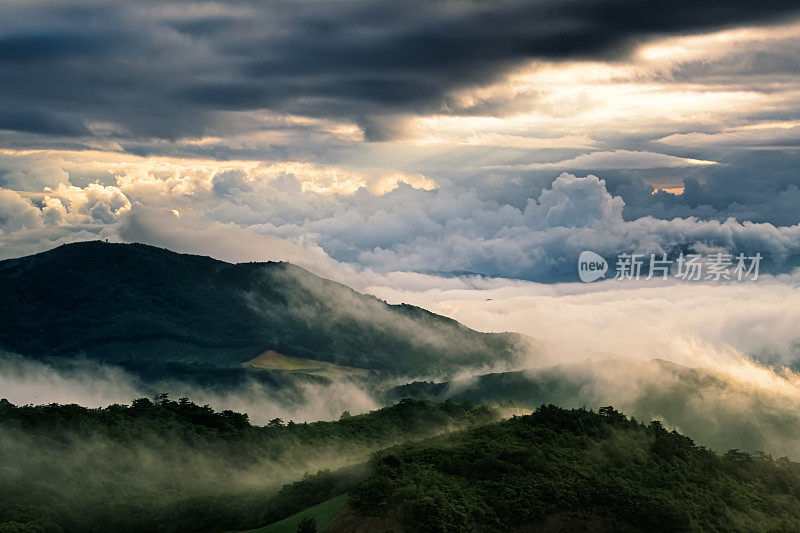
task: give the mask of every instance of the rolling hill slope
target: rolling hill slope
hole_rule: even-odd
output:
[[[316,360],[351,367],[413,376],[448,373],[464,366],[481,366],[514,359],[522,338],[515,334],[485,334],[470,329],[452,320],[410,305],[390,305],[287,263],[270,262],[232,264],[206,257],[182,254],[140,244],[116,244],[94,241],[65,245],[40,254],[0,262],[0,294],[4,295],[0,312],[0,349],[38,358],[61,358],[77,355],[138,369],[165,364],[235,368],[269,350],[288,357]]]
[[[370,466],[368,478],[349,494],[350,513],[326,531],[430,531],[449,532],[472,531],[501,532],[514,531],[558,532],[576,531],[615,532],[692,531],[798,531],[800,524],[800,465],[784,458],[777,460],[763,454],[751,455],[734,449],[719,455],[699,446],[683,434],[665,429],[659,422],[639,423],[606,405],[597,412],[542,406],[533,414],[396,447],[377,453]]]
[[[647,420],[657,419],[691,435],[704,445],[722,451],[735,447],[751,451],[760,450],[779,456],[784,455],[796,457],[800,454],[800,417],[792,384],[795,377],[764,374],[760,383],[720,369],[690,367],[658,359],[648,360],[611,359],[529,369],[520,371],[487,374],[468,379],[437,383],[418,381],[389,390],[385,402],[391,402],[403,398],[499,403],[510,401],[522,408],[532,409],[550,403],[565,407],[599,407],[611,404],[640,419]]]

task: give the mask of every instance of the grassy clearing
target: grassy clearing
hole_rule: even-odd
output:
[[[294,533],[297,529],[298,524],[303,518],[310,517],[315,519],[317,524],[318,530],[323,531],[344,508],[347,500],[347,495],[341,495],[306,509],[287,518],[269,525],[265,527],[253,530],[247,533]]]

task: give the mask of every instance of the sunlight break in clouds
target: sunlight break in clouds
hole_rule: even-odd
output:
[[[596,145],[609,135],[649,134],[671,128],[710,128],[726,126],[732,119],[744,128],[760,114],[772,111],[780,104],[795,111],[800,103],[800,95],[796,89],[797,75],[773,79],[766,88],[761,77],[726,73],[734,83],[728,84],[718,77],[705,76],[699,72],[690,77],[683,74],[684,69],[741,56],[742,60],[788,47],[795,48],[800,44],[800,24],[792,23],[780,26],[741,28],[700,35],[673,37],[641,45],[628,62],[579,61],[556,63],[536,61],[511,73],[503,80],[487,86],[462,90],[452,96],[462,110],[494,109],[500,113],[493,117],[461,115],[422,116],[415,118],[408,127],[409,134],[428,144],[440,142],[468,142],[474,138],[494,139],[496,146],[503,146],[502,139],[509,138],[509,146],[524,146],[518,139],[521,132],[532,146],[544,147],[549,139],[551,148],[586,148],[588,138]],[[579,131],[583,137],[565,136]],[[564,164],[562,168],[584,168]]]
[[[353,530],[617,530],[800,531],[800,103],[800,3],[796,0],[618,0],[268,1],[43,0],[0,2],[0,452],[0,531],[162,531]],[[685,276],[687,254],[704,269]],[[649,274],[668,262],[665,278],[644,279]]]
[[[3,6],[1,33],[25,61],[5,57],[0,112],[0,257],[8,258],[79,240],[139,241],[231,260],[287,260],[356,287],[419,302],[480,329],[522,331],[553,345],[552,358],[579,358],[590,349],[632,357],[662,357],[682,362],[766,360],[791,363],[793,310],[793,275],[800,253],[800,226],[796,152],[800,114],[800,80],[796,66],[800,40],[796,8],[755,4],[716,10],[704,5],[629,5],[613,29],[598,21],[589,4],[558,3],[543,17],[539,3],[515,2],[494,15],[484,3],[426,3],[412,17],[381,2],[313,6],[332,34],[309,26],[310,6],[190,4],[179,9],[141,4],[110,4],[95,12],[92,26],[81,26],[68,9],[53,12],[37,4]],[[691,286],[574,288],[573,265],[580,251],[656,253],[680,248],[759,252],[770,256],[773,280],[756,288]],[[755,303],[750,323],[734,306],[742,298]],[[461,285],[489,289],[442,297]],[[28,51],[29,36],[41,33],[42,48]]]

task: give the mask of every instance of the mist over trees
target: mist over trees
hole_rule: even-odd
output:
[[[277,519],[284,512],[301,510],[309,501],[308,496],[287,498],[280,496],[281,485],[324,468],[337,469],[364,462],[372,451],[412,439],[425,438],[445,431],[498,420],[500,413],[488,407],[465,404],[406,401],[389,408],[332,422],[298,423],[276,419],[265,426],[252,426],[246,415],[229,411],[217,412],[183,398],[173,402],[167,395],[134,400],[130,406],[114,405],[96,410],[74,405],[15,406],[0,399],[0,520],[10,532],[13,524],[28,524],[32,531],[180,531],[247,529]]]
[[[546,531],[562,528],[601,531],[787,531],[800,529],[800,463],[734,450],[718,455],[656,421],[641,423],[607,406],[597,411],[542,406],[532,414],[502,420],[500,411],[478,404],[408,400],[364,415],[344,416],[334,422],[298,423],[276,419],[264,426],[251,425],[246,415],[230,411],[218,412],[184,398],[173,401],[164,393],[152,399],[138,398],[130,404],[91,409],[73,405],[16,406],[0,400],[0,453],[6,459],[0,477],[0,531],[234,531],[272,524],[294,516],[296,524],[310,532],[312,523],[329,531],[345,531],[358,524],[390,531],[507,531],[528,526]],[[312,510],[322,507],[336,501],[336,519],[319,525]]]

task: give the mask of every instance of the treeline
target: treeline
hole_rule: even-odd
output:
[[[371,463],[369,477],[350,493],[351,523],[382,516],[387,530],[428,531],[509,531],[522,528],[539,531],[591,530],[595,531],[800,531],[800,465],[785,458],[776,460],[764,454],[750,454],[734,450],[720,456],[656,422],[644,425],[608,407],[596,412],[544,406],[531,415],[397,447],[378,453]]]
[[[453,429],[486,424],[499,419],[499,413],[487,407],[466,404],[408,401],[363,415],[347,416],[336,422],[297,423],[275,419],[265,426],[253,426],[245,415],[198,405],[185,398],[175,401],[162,394],[154,399],[139,398],[130,404],[93,409],[72,405],[16,406],[0,399],[0,531],[186,531],[247,529],[268,523],[304,506],[307,499],[295,498],[290,503],[280,490],[283,484],[327,467],[334,469],[368,460],[370,452],[406,441],[429,437]]]
[[[345,493],[349,504],[328,531],[367,530],[436,532],[533,530],[538,531],[800,531],[800,465],[788,459],[733,450],[720,455],[655,422],[641,423],[607,406],[597,411],[543,406],[530,415],[501,420],[497,411],[480,405],[405,400],[392,407],[332,422],[294,423],[275,419],[265,426],[252,426],[245,415],[199,406],[186,399],[172,401],[165,395],[95,410],[73,405],[15,406],[0,400],[0,532],[99,531],[234,531],[271,524]]]

